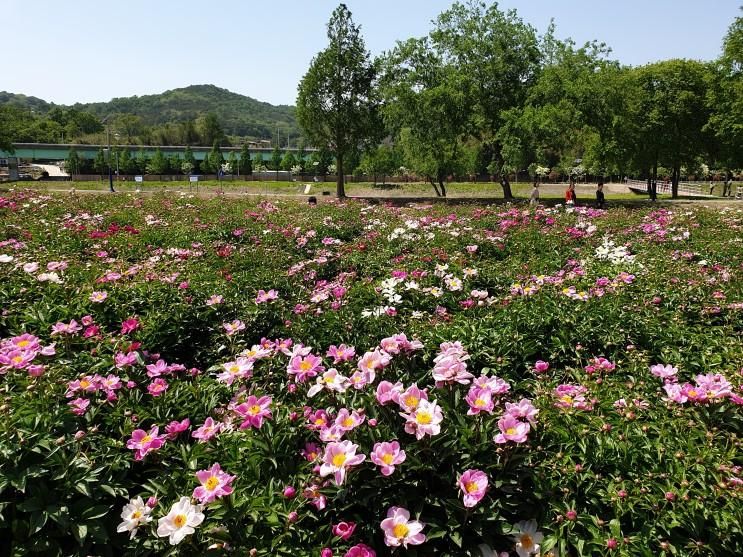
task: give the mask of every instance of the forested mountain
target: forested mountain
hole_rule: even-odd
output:
[[[81,104],[74,104],[75,108],[90,112],[102,118],[109,114],[132,114],[140,117],[145,125],[152,125],[182,122],[193,120],[209,112],[214,113],[227,134],[269,139],[275,136],[278,124],[282,136],[288,132],[295,137],[298,133],[294,107],[283,105],[276,106],[211,85],[193,85],[183,88],[170,90],[160,94],[115,98],[108,102]]]
[[[117,98],[107,102],[77,103],[71,106],[58,105],[30,96],[0,91],[0,107],[6,107],[16,113],[16,119],[23,118],[30,120],[20,127],[24,132],[11,139],[15,141],[47,141],[78,140],[86,142],[95,139],[83,135],[91,132],[75,124],[67,125],[68,118],[59,117],[61,113],[77,115],[89,113],[100,119],[108,116],[118,132],[132,142],[165,144],[182,143],[194,144],[204,139],[199,132],[208,117],[217,123],[225,136],[259,139],[276,139],[277,127],[283,145],[289,135],[296,141],[300,134],[296,121],[294,107],[285,105],[276,106],[211,85],[194,85],[158,94]],[[38,133],[38,118],[48,117],[57,122],[65,120],[59,130],[53,125]],[[210,136],[206,138],[210,146],[214,137]]]

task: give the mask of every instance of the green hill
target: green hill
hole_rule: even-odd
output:
[[[210,112],[215,114],[221,126],[227,134],[238,136],[269,139],[275,137],[278,125],[282,139],[288,133],[296,138],[300,134],[295,115],[295,107],[284,105],[276,106],[211,85],[194,85],[167,91],[160,94],[115,98],[107,102],[77,103],[70,108],[92,113],[100,118],[110,115],[129,114],[139,116],[145,126],[151,126],[192,121]],[[56,107],[67,108],[61,105],[56,105],[34,97],[0,91],[0,106],[7,105],[32,110],[41,115]]]

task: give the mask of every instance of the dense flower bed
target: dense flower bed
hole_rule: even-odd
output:
[[[307,206],[290,201],[252,202],[188,197],[93,196],[81,199],[14,192],[0,198],[0,554],[91,555],[138,554],[345,556],[420,555],[737,555],[743,553],[743,474],[741,456],[743,357],[743,211],[734,209],[613,210],[424,206],[397,208],[354,203]]]

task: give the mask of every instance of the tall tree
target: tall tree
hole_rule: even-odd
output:
[[[108,166],[105,152],[101,147],[96,154],[95,158],[93,162],[93,168],[95,172],[99,174],[103,174],[107,172]]]
[[[717,148],[715,153],[718,164],[729,169],[743,166],[743,17],[738,16],[730,27],[723,41],[723,53],[710,76],[708,99],[708,105],[711,111],[711,117],[706,129],[716,137]]]
[[[241,172],[245,175],[252,175],[252,163],[250,149],[247,140],[243,145],[240,152],[239,165]]]
[[[428,37],[398,43],[385,62],[385,70],[381,82],[386,102],[383,112],[388,127],[397,133],[404,155],[405,165],[430,182],[437,196],[446,196],[446,183],[448,176],[456,174],[460,170],[462,146],[467,134],[470,109],[464,85],[466,79],[454,64],[446,62],[442,55],[431,47],[431,41]]]
[[[536,80],[539,71],[540,51],[535,29],[521,20],[515,10],[501,11],[495,1],[488,7],[484,2],[470,1],[465,4],[458,2],[438,17],[430,34],[431,46],[447,64],[455,68],[459,75],[459,86],[467,98],[470,131],[489,147],[497,166],[502,166],[501,145],[498,139],[498,132],[504,123],[503,116],[507,110],[522,105],[530,87]],[[503,182],[504,197],[511,198],[510,186]]]
[[[168,165],[168,161],[159,148],[157,148],[154,155],[147,166],[147,173],[159,175],[163,174],[167,171]]]
[[[79,174],[82,169],[82,165],[81,160],[77,152],[74,147],[69,150],[67,159],[65,161],[65,169],[67,173],[74,177],[75,174]]]
[[[336,156],[337,179],[336,193],[338,197],[345,197],[345,160],[358,145],[375,143],[381,137],[382,127],[378,111],[379,103],[374,85],[376,71],[360,33],[360,28],[353,23],[351,13],[343,3],[333,12],[327,27],[329,45],[312,60],[310,67],[300,83],[297,101],[297,119],[307,138],[317,146],[332,151]]]
[[[677,198],[681,167],[685,164],[693,164],[695,157],[703,150],[706,139],[703,129],[709,120],[709,111],[705,101],[708,81],[708,66],[698,61],[677,59],[658,62],[635,69],[639,109],[637,113],[641,121],[639,125],[648,152],[652,158],[653,177],[657,178],[657,168],[659,163],[671,168],[672,196]]]
[[[271,170],[279,170],[282,158],[282,155],[277,144],[273,150],[271,160]]]

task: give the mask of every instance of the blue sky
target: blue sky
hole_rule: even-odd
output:
[[[104,101],[114,97],[149,94],[192,84],[210,83],[274,104],[294,104],[297,86],[313,56],[326,45],[325,25],[337,2],[326,0],[227,0],[208,2],[189,0],[0,0],[3,42],[3,60],[0,72],[0,90],[36,96],[57,103]],[[676,57],[710,60],[717,57],[727,28],[740,11],[743,0],[502,0],[499,4],[502,9],[515,8],[524,20],[543,32],[553,16],[560,38],[571,37],[579,43],[594,39],[607,43],[613,50],[612,57],[626,64],[636,65]],[[444,0],[346,0],[356,22],[360,24],[369,50],[375,55],[392,47],[396,40],[427,34],[432,19],[452,3]]]

